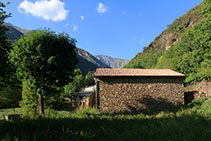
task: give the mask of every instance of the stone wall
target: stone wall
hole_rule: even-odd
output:
[[[163,108],[181,103],[184,103],[184,97],[183,77],[97,77],[97,90],[95,95],[96,105],[101,111],[106,112],[119,112],[139,110],[157,108]]]
[[[187,92],[190,91],[196,91],[196,93],[194,95],[194,99],[197,99],[208,96],[211,96],[211,81],[202,81],[194,84],[190,84],[192,85],[187,86],[186,90]]]

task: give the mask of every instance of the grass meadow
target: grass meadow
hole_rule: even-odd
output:
[[[10,121],[6,121],[0,118],[0,140],[17,140],[15,141],[24,140],[62,140],[100,140],[104,141],[109,140],[133,140],[162,141],[166,140],[169,141],[191,141],[196,140],[207,141],[211,140],[211,97],[207,97],[202,99],[193,101],[192,103],[171,109],[167,109],[163,111],[154,111],[131,113],[118,113],[112,114],[106,113],[102,113],[94,109],[90,109],[78,110],[70,113],[69,111],[55,111],[51,110],[46,113],[45,117],[36,119],[24,119]],[[21,114],[21,109],[19,108],[14,109],[0,109],[0,116],[7,114],[13,114],[13,112]]]

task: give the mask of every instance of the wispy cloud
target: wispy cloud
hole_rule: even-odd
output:
[[[18,11],[25,14],[31,14],[31,15],[36,17],[40,17],[44,19],[49,21],[50,20],[56,22],[60,21],[65,20],[67,16],[69,11],[64,9],[65,3],[59,0],[38,0],[35,2],[34,3],[30,1],[26,0],[24,0],[18,7]]]
[[[68,23],[63,26],[65,27],[69,27],[69,24]]]
[[[84,18],[84,16],[80,16],[81,21],[84,21],[85,16]]]
[[[73,31],[75,31],[79,28],[78,27],[77,25],[73,25]]]
[[[107,10],[109,8],[102,3],[98,3],[98,5],[97,9],[98,13],[105,13]]]

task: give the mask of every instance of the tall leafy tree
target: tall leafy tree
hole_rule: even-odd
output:
[[[85,77],[85,85],[87,86],[91,86],[95,84],[94,76],[92,72],[90,70]]]
[[[59,87],[63,86],[71,81],[71,77],[73,73],[74,68],[77,62],[77,58],[75,50],[75,40],[70,38],[67,34],[63,33],[58,35],[54,32],[46,29],[42,30],[37,30],[31,33],[26,35],[15,42],[12,49],[10,53],[10,62],[14,64],[17,68],[16,73],[19,79],[24,80],[28,79],[36,90],[37,94],[39,98],[39,115],[44,114],[44,109],[43,98],[47,94],[43,91],[50,89],[54,87]]]
[[[5,4],[1,2],[0,3],[0,85],[4,85],[2,84],[4,83],[6,78],[7,78],[8,67],[7,60],[7,55],[10,48],[9,44],[7,40],[7,38],[5,34],[6,30],[7,30],[5,26],[5,19],[9,17],[10,17],[11,14],[7,14],[5,10],[4,9],[9,2]]]
[[[74,72],[74,76],[73,80],[74,79],[71,83],[67,84],[64,88],[64,96],[67,97],[71,98],[73,96],[78,94],[78,93],[85,85],[84,80],[85,82],[84,77],[80,69],[75,69]]]

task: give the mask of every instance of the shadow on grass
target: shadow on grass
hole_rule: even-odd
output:
[[[126,118],[120,119],[107,119],[103,118],[87,119],[76,119],[72,118],[62,119],[49,119],[27,120],[21,120],[16,122],[12,122],[0,121],[0,140],[157,140],[182,140],[211,140],[211,121],[197,115],[191,115],[193,116],[188,116],[169,118],[161,118],[157,119],[153,118],[127,119]]]
[[[55,110],[59,110],[68,111],[72,111],[76,110],[72,107],[72,103],[68,101],[63,101],[65,102],[61,102],[63,103],[61,104],[55,108]]]
[[[163,116],[161,113],[158,117],[154,113],[161,112],[161,109],[157,110],[146,111],[146,113],[152,113],[148,115],[144,115],[143,111],[136,111],[139,113],[115,113],[111,114],[105,113],[88,113],[82,114],[78,117],[54,119],[43,118],[35,120],[19,120],[14,122],[0,121],[0,140],[44,140],[88,140],[96,141],[101,140],[135,140],[135,141],[139,140],[166,141],[164,140],[173,141],[181,141],[186,140],[190,141],[195,140],[200,140],[207,141],[211,140],[211,118],[206,118],[190,110],[191,113],[178,115],[174,113],[183,108],[183,106],[178,106],[176,107],[172,107],[165,109],[165,111],[174,112],[173,116]],[[203,100],[195,101],[195,104],[191,105],[187,105],[190,107],[199,105],[206,101],[206,99]]]

